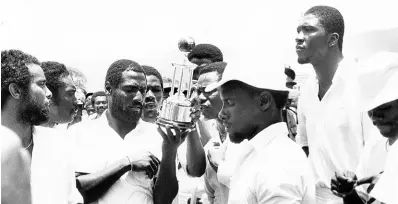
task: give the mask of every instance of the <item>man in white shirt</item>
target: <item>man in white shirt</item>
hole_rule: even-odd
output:
[[[259,68],[255,57],[250,55],[246,60],[240,59],[242,61],[229,62],[221,80],[216,86],[219,90],[223,105],[219,115],[229,135],[231,142],[240,144],[242,148],[237,158],[236,168],[231,179],[228,204],[287,203],[315,203],[315,187],[309,164],[305,155],[299,146],[286,136],[288,132],[286,123],[282,122],[282,110],[287,101],[288,92],[285,86],[285,77],[283,71],[277,67],[284,67],[277,63],[273,63],[272,59],[268,60],[266,67]],[[253,77],[254,73],[261,77]],[[240,71],[244,67],[246,71]]]
[[[299,128],[296,140],[303,148],[309,156],[316,182],[317,191],[317,203],[343,203],[342,199],[334,195],[330,189],[330,181],[336,171],[346,169],[354,172],[357,167],[366,138],[367,128],[371,128],[369,119],[363,115],[357,107],[356,96],[357,90],[354,84],[357,66],[343,58],[342,51],[344,28],[344,21],[342,15],[337,9],[327,6],[314,6],[304,13],[297,28],[296,49],[299,64],[311,63],[316,73],[316,78],[310,78],[301,90],[298,106],[298,116]]]
[[[353,190],[354,187],[369,183],[369,185],[365,192],[370,192],[370,196],[385,203],[397,203],[396,195],[397,191],[397,184],[398,167],[397,156],[398,151],[394,150],[396,141],[398,138],[398,93],[395,89],[398,85],[398,53],[381,52],[370,58],[361,69],[358,79],[359,85],[359,97],[363,110],[368,111],[368,114],[376,128],[378,129],[377,134],[372,135],[372,142],[367,143],[365,147],[365,151],[362,155],[360,168],[355,174],[348,171],[336,173],[336,178],[332,180],[332,190],[338,195],[343,197],[345,203],[365,203],[361,200],[367,201],[373,199],[358,193],[360,189]],[[380,176],[381,171],[385,172]]]
[[[123,59],[114,62],[109,68],[106,76],[105,91],[108,98],[108,109],[99,119],[83,122],[70,128],[70,135],[76,139],[75,168],[77,175],[77,186],[87,203],[95,202],[100,203],[171,203],[176,195],[178,190],[175,161],[178,146],[183,142],[184,134],[176,127],[166,127],[167,135],[160,127],[157,134],[152,125],[139,120],[141,116],[145,94],[147,89],[147,81],[145,73],[139,64],[131,60]],[[170,129],[174,128],[174,134]]]

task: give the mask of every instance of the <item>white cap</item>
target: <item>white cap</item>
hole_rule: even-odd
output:
[[[279,63],[276,61],[270,60],[262,57],[266,59],[262,60],[253,58],[245,60],[243,60],[244,58],[239,59],[228,62],[224,72],[222,78],[218,83],[212,84],[207,87],[205,91],[210,91],[221,86],[226,83],[233,80],[237,80],[245,83],[251,86],[263,89],[267,89],[279,91],[288,91],[286,84],[286,76],[284,72],[284,67],[283,63]]]
[[[388,52],[382,52],[373,56],[368,60],[365,63],[360,70],[358,81],[359,83],[359,101],[362,105],[362,109],[365,111],[371,110],[381,105],[398,99],[398,53]]]

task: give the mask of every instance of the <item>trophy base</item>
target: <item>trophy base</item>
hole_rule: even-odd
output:
[[[156,121],[156,124],[159,124],[161,126],[165,126],[169,125],[173,126],[175,123],[182,131],[190,129],[194,129],[195,128],[195,124],[192,122],[179,122],[167,120],[162,118],[158,118]]]

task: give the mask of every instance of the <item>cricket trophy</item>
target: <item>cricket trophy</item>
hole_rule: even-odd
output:
[[[189,62],[187,57],[188,53],[192,50],[195,45],[194,40],[190,37],[185,37],[179,40],[178,45],[179,50],[184,54],[184,59],[182,63],[171,63],[174,69],[170,97],[163,101],[162,107],[159,113],[156,123],[163,126],[176,124],[182,130],[194,129],[195,125],[191,117],[191,100],[190,102],[192,84],[193,72],[196,67],[196,65]],[[177,92],[174,93],[175,88],[177,88]]]

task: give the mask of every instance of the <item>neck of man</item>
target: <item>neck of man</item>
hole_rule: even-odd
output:
[[[113,117],[110,111],[106,111],[105,114],[106,114],[105,116],[107,117],[109,126],[115,130],[122,139],[124,139],[125,136],[134,129],[135,129],[138,123],[138,121],[135,123],[122,121]]]
[[[282,117],[282,112],[277,110],[275,110],[274,113],[273,112],[270,118],[268,114],[266,118],[265,116],[264,119],[258,121],[265,121],[262,123],[258,124],[253,134],[246,139],[250,140],[256,136],[262,131],[272,125],[281,122],[283,122]]]
[[[17,112],[14,110],[17,110],[17,107],[8,108],[6,107],[2,110],[1,115],[2,113],[1,121],[2,125],[12,130],[20,137],[22,144],[23,147],[27,147],[32,141],[32,125],[24,123],[22,123],[19,119],[18,121]]]
[[[41,126],[50,128],[54,128],[55,126],[55,125],[59,124],[54,121],[51,120],[51,119],[46,123],[41,125]]]
[[[319,83],[321,87],[326,88],[330,86],[337,70],[339,64],[344,57],[343,57],[342,53],[338,50],[331,50],[329,53],[320,60],[316,62],[312,62],[313,67],[316,73]]]

